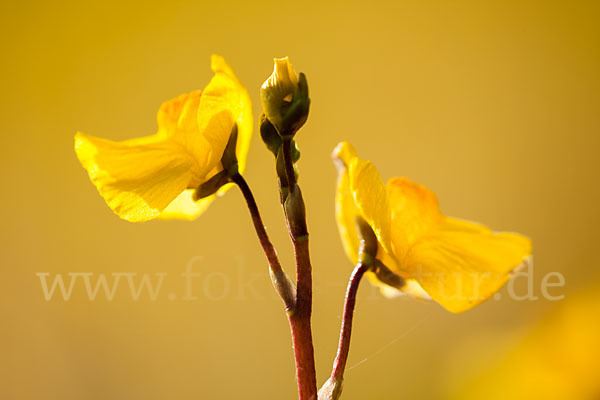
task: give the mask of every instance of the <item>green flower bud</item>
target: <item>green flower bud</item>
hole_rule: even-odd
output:
[[[301,73],[299,79],[297,76],[287,57],[280,59],[274,59],[275,64],[273,73],[263,84],[260,91],[261,100],[263,107],[264,113],[268,119],[273,125],[281,136],[293,136],[301,126],[305,123],[308,116],[310,101],[308,94],[308,87],[305,75]]]

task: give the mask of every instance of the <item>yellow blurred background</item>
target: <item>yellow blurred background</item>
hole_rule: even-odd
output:
[[[335,170],[328,155],[338,141],[349,140],[362,157],[375,161],[384,179],[403,174],[437,192],[444,213],[486,223],[496,230],[516,230],[533,238],[535,255],[533,287],[538,301],[517,301],[506,295],[458,316],[433,303],[385,299],[366,283],[361,290],[343,399],[445,399],[462,387],[482,368],[498,359],[530,332],[530,326],[560,303],[544,299],[539,288],[546,273],[561,272],[567,284],[550,292],[568,299],[589,282],[598,280],[600,179],[600,3],[593,1],[383,1],[227,2],[185,1],[111,2],[10,2],[0,16],[2,120],[1,172],[2,192],[1,266],[0,399],[292,399],[296,395],[291,340],[281,301],[272,294],[265,263],[240,193],[233,189],[195,222],[154,221],[137,225],[120,220],[106,206],[75,157],[72,136],[78,131],[117,140],[155,133],[155,114],[162,101],[203,86],[210,80],[209,54],[223,54],[251,93],[257,118],[260,112],[258,89],[272,69],[272,57],[289,55],[297,71],[307,73],[312,99],[311,115],[298,140],[301,149],[300,182],[306,199],[315,276],[314,331],[319,383],[327,378],[335,351],[345,284],[351,269],[338,237],[333,211]],[[46,302],[37,273],[66,274],[75,272],[107,274],[122,272],[149,274],[154,284],[157,273],[167,273],[155,302],[145,292],[134,302],[123,278],[113,301],[107,301],[102,290],[93,302],[88,299],[81,276],[67,302],[57,293]],[[245,175],[254,191],[270,233],[289,272],[292,260],[277,195],[273,159],[255,134]],[[201,275],[193,280],[193,300],[183,300],[186,265]],[[528,285],[521,279],[514,290],[525,294]]]

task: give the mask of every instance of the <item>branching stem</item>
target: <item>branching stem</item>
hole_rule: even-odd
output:
[[[291,138],[283,138],[283,145],[282,149],[289,192],[284,202],[284,212],[289,233],[294,249],[296,265],[297,289],[294,313],[289,314],[289,319],[294,349],[299,398],[301,400],[317,400],[316,374],[311,324],[312,302],[312,269],[309,251],[308,231],[306,226],[306,222],[304,201],[300,190],[297,185],[292,157]]]
[[[275,249],[267,233],[259,211],[255,199],[251,190],[243,176],[239,174],[235,174],[230,178],[240,189],[246,201],[258,237],[269,264],[271,278],[276,289],[282,298],[288,311],[295,309],[295,295],[293,286],[282,268]]]
[[[294,244],[298,289],[294,292],[293,286],[283,271],[274,247],[270,240],[266,231],[255,200],[251,190],[243,177],[238,174],[231,177],[232,181],[240,188],[248,206],[259,241],[268,260],[271,274],[275,286],[285,303],[291,330],[295,358],[299,400],[317,400],[316,376],[311,328],[312,296],[312,277],[307,234],[298,235],[290,228],[290,235]]]

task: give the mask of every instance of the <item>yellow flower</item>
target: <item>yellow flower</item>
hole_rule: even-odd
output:
[[[144,221],[156,218],[171,219],[193,219],[199,216],[215,198],[214,194],[194,202],[194,190],[222,170],[221,158],[233,127],[237,123],[238,137],[236,151],[241,172],[244,168],[253,127],[251,103],[247,92],[223,58],[213,54],[211,61],[211,68],[215,74],[203,91],[193,91],[163,103],[159,109],[157,117],[158,131],[154,135],[118,142],[77,133],[75,137],[75,151],[83,167],[88,171],[90,178],[110,208],[121,218],[134,222]],[[222,194],[231,185],[224,185],[216,194]]]
[[[445,216],[440,211],[436,195],[425,187],[414,183],[406,178],[392,178],[384,185],[373,163],[358,158],[354,149],[350,144],[342,142],[335,149],[333,155],[339,170],[336,198],[336,216],[340,233],[345,250],[352,262],[357,263],[359,256],[359,238],[356,227],[356,219],[360,218],[367,223],[375,234],[378,242],[377,259],[400,278],[401,284],[393,288],[374,273],[369,273],[368,277],[382,287],[384,294],[390,295],[403,293],[423,298],[431,298],[451,312],[462,312],[489,298],[505,284],[515,269],[528,260],[531,252],[531,242],[527,237],[513,233],[496,233],[482,225]]]

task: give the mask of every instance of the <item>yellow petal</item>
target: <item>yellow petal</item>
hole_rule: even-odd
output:
[[[205,163],[213,166],[218,165],[235,122],[238,124],[238,141],[236,152],[241,169],[245,164],[246,156],[248,149],[253,127],[251,104],[247,91],[240,83],[233,73],[231,69],[222,57],[213,54],[211,66],[215,74],[202,93],[198,110],[198,124],[200,131],[209,144],[211,150]]]
[[[354,158],[357,158],[357,153],[353,146],[347,142],[340,142],[334,149],[331,156],[337,168],[339,173],[343,172],[343,169],[346,169]]]
[[[431,297],[448,310],[454,312],[461,312],[469,309],[489,298],[506,283],[514,271],[527,261],[531,253],[531,243],[529,239],[519,234],[502,232],[495,233],[476,224],[470,227],[464,222],[457,223],[448,217],[439,229],[428,234],[414,245],[405,261],[405,267]]]
[[[381,246],[377,255],[377,259],[380,261],[394,273],[402,278],[406,284],[400,288],[392,287],[380,281],[374,273],[367,274],[367,276],[371,282],[380,288],[381,292],[385,297],[392,298],[403,296],[407,296],[418,299],[431,300],[431,298],[414,278],[413,278],[405,271],[399,268],[397,258],[387,253]]]
[[[391,235],[394,248],[393,251],[400,263],[412,245],[433,227],[437,226],[442,217],[436,195],[424,186],[414,183],[406,178],[402,177],[400,178],[393,178],[388,181],[386,185],[386,190],[391,211],[392,224],[391,225]]]
[[[385,187],[377,170],[372,163],[358,158],[354,158],[349,165],[349,175],[350,189],[352,193],[356,207],[359,211],[360,215],[369,225],[373,230],[376,235],[381,246],[389,253],[391,252],[390,237],[390,210],[387,198]]]
[[[214,167],[206,174],[206,181],[222,170],[220,160],[234,123],[238,125],[238,140],[236,146],[236,152],[240,174],[244,171],[253,129],[253,121],[251,101],[247,91],[239,81],[230,67],[222,57],[213,54],[211,61],[211,67],[215,74],[208,85],[204,90],[198,102],[197,123],[203,142],[199,142],[195,154],[205,154],[204,161],[206,165]],[[168,206],[160,216],[161,219],[180,219],[193,220],[208,208],[216,196],[211,196],[197,201],[193,200],[194,190],[187,190]],[[228,184],[219,189],[217,196],[222,195],[232,186]]]
[[[199,217],[212,203],[216,199],[224,195],[233,185],[230,183],[220,187],[216,194],[198,200],[194,200],[195,189],[188,189],[183,192],[165,208],[158,218],[168,220],[172,219],[193,220]]]
[[[406,284],[400,289],[394,288],[381,282],[373,272],[366,273],[367,278],[374,284],[380,287],[383,294],[388,297],[393,297],[401,295],[408,295],[415,298],[430,299],[429,295],[421,288],[418,282],[396,267],[397,262],[391,251],[389,227],[390,223],[390,211],[385,188],[377,171],[371,163],[358,159],[357,154],[352,145],[346,142],[340,142],[331,154],[338,170],[338,178],[336,194],[336,218],[340,234],[345,251],[353,263],[358,262],[359,241],[355,220],[356,216],[364,218],[375,231],[381,245],[376,257],[385,265],[404,279]],[[383,243],[387,243],[384,248]]]
[[[240,82],[229,65],[221,56],[213,55],[211,61],[211,69],[219,76],[227,77],[229,80],[227,87],[228,93],[227,100],[232,111],[234,119],[238,126],[238,139],[236,147],[236,153],[238,160],[239,170],[241,174],[245,169],[246,162],[254,125],[251,102],[250,97],[246,89]]]
[[[184,191],[164,209],[158,218],[161,219],[168,219],[193,220],[202,214],[209,206],[216,197],[216,195],[213,195],[194,201],[193,197],[195,190],[189,189]]]
[[[355,221],[354,217],[354,213],[348,211],[347,205],[348,203],[347,199],[352,199],[350,194],[343,194],[340,192],[348,187],[347,178],[341,178],[342,182],[338,183],[338,193],[336,196],[336,216],[338,228],[344,249],[346,254],[353,264],[357,264],[360,242],[357,233]]]
[[[177,144],[169,140],[161,140],[158,135],[121,142],[116,142],[79,133],[75,137],[75,151],[82,165],[88,172],[91,180],[112,210],[123,219],[134,222],[145,221],[156,217],[182,192],[197,181],[197,164],[191,156]]]
[[[390,221],[390,212],[383,183],[376,169],[372,163],[358,158],[352,145],[346,142],[341,142],[335,148],[332,155],[338,170],[338,184],[336,194],[336,217],[344,246],[351,260],[356,263],[359,246],[355,217],[359,217],[365,220],[373,230],[384,249],[389,252],[391,248],[389,231]]]
[[[355,156],[354,148],[346,142],[338,144],[331,156],[336,164],[338,175],[335,199],[335,211],[338,228],[344,249],[353,264],[356,264],[358,260],[359,242],[355,220],[358,213],[351,191],[346,161],[352,161],[348,154],[349,152]]]
[[[202,92],[198,90],[178,96],[165,102],[161,105],[157,114],[157,124],[160,132],[163,132],[167,136],[180,136],[198,133],[197,114]]]
[[[251,104],[247,91],[240,83],[227,63],[220,56],[212,56],[211,68],[216,73],[204,91],[194,91],[162,103],[157,115],[158,132],[154,135],[130,140],[118,143],[81,134],[76,135],[76,152],[82,164],[88,171],[92,180],[111,208],[122,218],[132,221],[142,221],[158,217],[163,218],[194,219],[208,207],[214,196],[194,202],[192,196],[195,188],[223,169],[220,160],[234,123],[238,124],[238,139],[236,151],[238,158],[240,172],[244,169],[253,126]],[[223,187],[218,193],[223,194],[227,189]]]
[[[204,175],[209,175],[209,171],[216,169],[221,170],[220,159],[234,124],[238,123],[238,141],[236,151],[241,172],[244,170],[253,127],[253,119],[250,99],[248,94],[224,59],[214,54],[211,59],[211,68],[215,74],[209,83],[203,91],[194,91],[165,102],[160,108],[157,116],[157,120],[159,128],[158,135],[171,138],[186,148],[197,161],[199,165],[205,167],[203,171]]]
[[[198,114],[202,95],[202,91],[192,91],[165,102],[161,106],[157,114],[158,131],[156,135],[156,139],[168,139],[178,144],[186,150],[193,157],[197,164],[197,175],[202,178],[200,182],[201,183],[208,179],[211,171],[220,167],[219,159],[216,161],[211,157],[214,151],[211,143],[200,129],[198,123]]]
[[[444,216],[440,213],[436,195],[423,186],[415,184],[405,178],[396,178],[388,181],[387,189],[392,211],[392,241],[400,268],[408,273],[411,278],[416,279],[421,286],[433,299],[452,312],[462,312],[480,303],[490,297],[506,283],[514,270],[527,260],[531,253],[531,243],[529,239],[521,235],[513,233],[495,233],[483,225]]]

